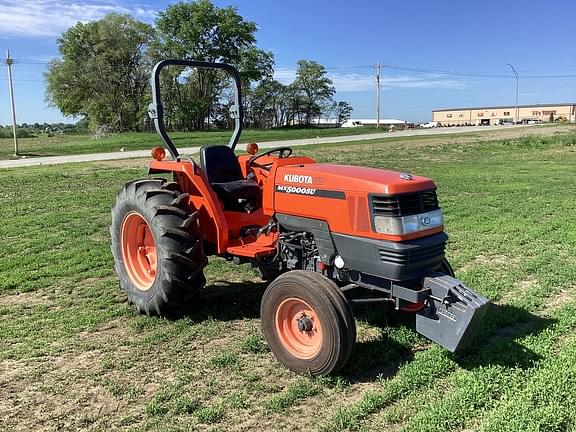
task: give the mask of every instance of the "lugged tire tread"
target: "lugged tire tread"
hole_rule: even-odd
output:
[[[202,271],[208,262],[202,247],[204,236],[197,225],[198,213],[189,207],[189,194],[178,193],[178,184],[161,179],[138,179],[127,183],[117,195],[116,201],[112,208],[112,222],[110,226],[111,241],[111,249],[115,259],[114,267],[119,276],[121,286],[127,294],[129,304],[133,304],[140,313],[170,317],[181,316],[193,306],[193,298],[206,282]],[[129,211],[136,211],[146,219],[156,240],[158,263],[157,269],[158,274],[151,288],[145,292],[134,287],[124,268],[124,263],[122,259],[120,241],[121,235],[119,231],[124,217]]]

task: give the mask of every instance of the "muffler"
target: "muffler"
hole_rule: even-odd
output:
[[[426,307],[416,315],[416,329],[419,333],[449,350],[454,352],[467,346],[476,330],[479,326],[486,312],[489,303],[488,299],[475,292],[460,281],[450,276],[438,273],[425,278],[423,285],[424,290],[429,289],[430,293],[426,301]]]

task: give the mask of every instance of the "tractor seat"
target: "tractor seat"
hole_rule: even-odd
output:
[[[200,148],[200,165],[213,189],[222,200],[226,210],[231,210],[244,211],[258,207],[261,193],[258,183],[253,180],[244,178],[237,158],[232,149],[227,146],[204,146]]]

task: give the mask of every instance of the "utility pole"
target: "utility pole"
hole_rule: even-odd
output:
[[[513,65],[508,63],[507,65],[511,68],[515,76],[516,80],[516,85],[515,104],[515,125],[519,120],[518,97],[518,80],[519,76],[516,70]]]
[[[10,55],[10,51],[7,49],[7,57],[5,60],[5,64],[7,65],[8,73],[8,78],[10,94],[11,106],[12,117],[13,127],[14,151],[14,156],[18,156],[18,145],[16,129],[16,118],[13,87],[12,75],[12,71],[11,67],[14,62]]]
[[[376,107],[377,115],[377,119],[376,128],[379,129],[380,125],[380,76],[381,64],[379,61],[378,64],[375,66],[376,72],[377,96]]]

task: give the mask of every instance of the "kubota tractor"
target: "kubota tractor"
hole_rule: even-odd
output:
[[[237,156],[234,151],[242,128],[242,105],[239,76],[235,68],[226,64],[164,59],[155,66],[151,80],[153,99],[148,112],[173,160],[164,160],[164,149],[154,148],[148,174],[172,174],[173,182],[151,177],[128,182],[117,195],[112,211],[111,234],[115,268],[128,299],[141,313],[172,317],[186,313],[194,302],[194,296],[205,284],[203,269],[208,264],[207,255],[226,257],[235,263],[251,263],[269,283],[261,301],[262,330],[272,352],[280,362],[295,372],[321,375],[337,371],[347,362],[355,345],[356,331],[351,302],[380,302],[393,304],[397,310],[415,313],[417,332],[453,351],[465,346],[484,315],[488,301],[456,279],[444,255],[446,239],[434,181],[410,174],[364,167],[317,163],[311,158],[294,156],[287,146],[257,153],[257,144],[248,145],[246,154]],[[229,144],[201,147],[198,164],[190,158],[181,156],[166,132],[159,89],[160,71],[168,66],[226,70],[233,77],[235,92],[231,115],[235,121],[235,129]]]

